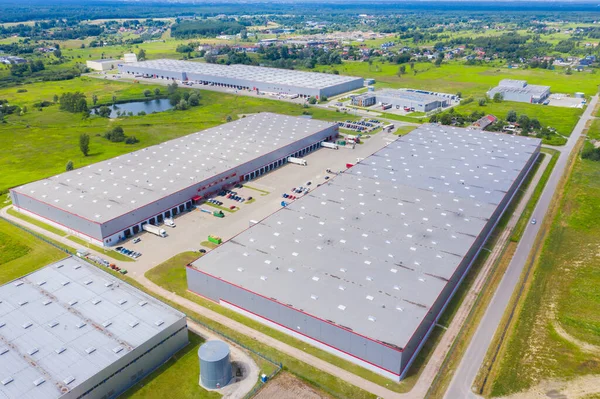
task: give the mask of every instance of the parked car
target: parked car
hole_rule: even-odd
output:
[[[140,239],[142,238],[138,237],[134,239],[133,242],[135,244],[140,242],[142,240]]]

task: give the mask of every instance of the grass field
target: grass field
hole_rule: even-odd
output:
[[[201,337],[190,332],[189,337],[190,343],[168,361],[148,376],[135,385],[123,394],[120,398],[143,399],[182,398],[215,399],[223,396],[217,392],[209,392],[198,385],[199,371],[198,350],[204,341]]]
[[[334,66],[321,66],[316,68],[317,71],[330,71],[334,69],[345,75],[358,76],[376,79],[376,87],[390,87],[399,88],[403,87],[425,89],[440,92],[454,93],[461,92],[464,97],[472,96],[483,97],[488,90],[497,85],[501,79],[520,79],[527,80],[529,84],[550,85],[553,93],[574,93],[580,91],[590,96],[596,93],[598,89],[598,79],[586,72],[576,72],[569,76],[561,69],[553,70],[535,69],[510,69],[504,66],[465,66],[463,61],[453,61],[438,67],[431,63],[416,63],[414,68],[418,71],[415,76],[409,66],[405,75],[397,76],[399,65],[375,61],[371,66],[366,62],[353,61]]]
[[[65,258],[67,254],[25,232],[9,223],[4,220],[0,219],[0,285],[34,271],[43,266],[49,263]]]
[[[9,115],[7,124],[0,124],[0,142],[3,148],[11,148],[0,159],[0,191],[62,172],[67,162],[72,159],[76,168],[211,127],[225,122],[229,114],[235,119],[238,115],[267,111],[291,115],[301,115],[306,112],[319,119],[334,120],[348,119],[348,115],[318,108],[304,109],[301,105],[274,100],[206,91],[201,91],[201,105],[185,111],[167,111],[160,113],[111,120],[95,116],[85,120],[80,115],[59,111],[57,104],[39,111],[33,109],[32,104],[41,100],[52,100],[54,94],[60,95],[64,92],[81,91],[87,94],[89,104],[93,93],[97,94],[100,102],[109,102],[115,93],[117,100],[143,99],[143,90],[152,89],[156,86],[110,81],[84,77],[70,81],[48,82],[26,85],[28,92],[18,94],[16,88],[0,89],[0,97],[18,105],[28,107],[28,112],[22,116]],[[114,125],[123,126],[126,135],[134,135],[141,141],[137,144],[112,143],[100,136]],[[84,158],[78,147],[78,138],[81,133],[87,133],[91,136],[90,155]],[[164,92],[165,86],[157,86]]]
[[[600,140],[600,119],[594,119],[588,130],[587,135],[589,139],[598,140]]]
[[[597,222],[600,211],[600,162],[577,160],[572,175],[565,188],[559,211],[552,224],[519,312],[502,351],[491,388],[491,396],[500,396],[524,390],[544,379],[561,378],[572,378],[579,375],[600,373],[600,355],[584,351],[576,340],[595,345],[600,345],[600,297],[598,288],[600,284],[600,258],[598,252],[600,237],[600,227]]]
[[[198,254],[193,252],[187,252],[178,255],[148,271],[145,276],[155,283],[168,290],[228,317],[295,347],[302,348],[307,352],[332,364],[336,365],[395,391],[406,391],[409,383],[405,382],[400,384],[394,383],[383,377],[333,355],[311,346],[287,335],[270,328],[258,322],[254,321],[191,293],[187,291],[187,285],[185,265],[198,258]],[[409,376],[409,381],[414,380],[415,376]],[[418,370],[417,364],[412,370]],[[435,342],[435,338],[430,341]]]

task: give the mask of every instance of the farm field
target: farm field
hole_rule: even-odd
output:
[[[600,283],[600,260],[598,256],[600,237],[600,229],[596,221],[600,210],[600,162],[577,160],[572,175],[565,188],[559,211],[552,225],[530,282],[528,290],[500,355],[489,394],[494,397],[506,395],[528,389],[545,380],[569,380],[586,375],[597,377],[600,373],[600,321],[598,287]]]
[[[40,111],[34,109],[33,104],[42,100],[53,101],[53,96],[68,92],[80,91],[86,94],[89,105],[93,94],[98,95],[98,103],[110,103],[114,93],[119,101],[144,99],[143,90],[158,88],[166,95],[166,87],[127,83],[83,77],[68,81],[39,83],[22,86],[27,92],[17,94],[17,88],[0,89],[0,97],[22,107],[26,105],[29,111],[22,116],[9,115],[6,124],[0,124],[1,146],[12,150],[0,159],[0,192],[25,183],[63,172],[68,161],[72,160],[76,168],[205,129],[226,122],[227,115],[237,120],[239,115],[266,111],[299,116],[308,111],[314,118],[332,121],[350,119],[349,115],[318,108],[304,109],[301,105],[274,100],[207,91],[198,91],[201,96],[200,106],[183,111],[170,110],[160,113],[116,119],[110,119],[93,116],[84,120],[80,114],[74,114],[59,110],[56,103]],[[122,126],[126,135],[135,137],[141,141],[136,144],[112,143],[100,136],[116,125]],[[90,135],[90,154],[85,158],[78,148],[79,136],[82,132]]]
[[[4,220],[0,219],[0,285],[32,272],[49,263],[59,260],[69,255],[25,232],[9,223]]]
[[[314,70],[325,72],[335,69],[341,74],[376,79],[375,87],[414,88],[423,89],[454,94],[460,91],[464,97],[484,97],[486,92],[497,84],[501,79],[518,79],[527,80],[529,84],[550,85],[552,93],[567,93],[572,95],[576,92],[580,91],[590,96],[597,92],[598,80],[593,78],[588,72],[575,72],[571,75],[567,75],[561,67],[556,70],[534,69],[510,69],[502,64],[498,66],[466,66],[463,61],[453,61],[437,67],[431,63],[416,63],[414,68],[418,71],[415,76],[408,65],[407,73],[398,78],[397,74],[399,65],[374,61],[372,65],[366,62],[350,61],[336,66],[319,66]]]

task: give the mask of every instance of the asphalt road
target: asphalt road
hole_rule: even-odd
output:
[[[598,94],[591,101],[569,138],[566,145],[560,149],[561,153],[535,209],[532,217],[538,220],[537,224],[528,224],[511,261],[478,327],[448,388],[444,397],[448,399],[477,398],[471,388],[506,309],[524,268],[543,220],[546,215],[560,179],[565,173],[568,159],[584,129],[588,121],[593,118],[592,113],[598,102]]]

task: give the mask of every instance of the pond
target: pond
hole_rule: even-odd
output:
[[[173,108],[168,99],[155,99],[153,100],[139,101],[117,104],[114,106],[108,106],[111,110],[110,118],[113,119],[118,117],[118,111],[122,114],[127,114],[131,112],[135,115],[142,111],[148,114],[155,112],[162,112]],[[94,111],[95,114],[95,108]]]

